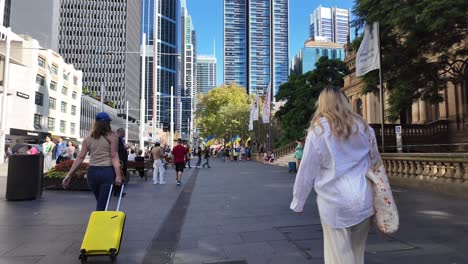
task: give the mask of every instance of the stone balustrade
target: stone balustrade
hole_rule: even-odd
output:
[[[381,156],[388,175],[392,184],[403,186],[408,186],[464,196],[468,196],[468,153],[384,153]]]

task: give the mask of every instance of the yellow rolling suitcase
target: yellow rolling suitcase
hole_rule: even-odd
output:
[[[124,186],[123,184],[121,189],[116,211],[107,211],[113,190],[112,184],[111,186],[105,209],[105,211],[96,211],[91,213],[87,228],[83,240],[81,247],[79,259],[81,260],[81,263],[87,263],[88,256],[110,256],[111,260],[114,261],[119,252],[123,229],[125,222],[125,213],[119,210],[123,192]]]

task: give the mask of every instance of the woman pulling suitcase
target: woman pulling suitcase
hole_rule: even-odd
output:
[[[108,114],[104,112],[100,112],[96,116],[95,122],[92,130],[89,136],[84,139],[81,150],[67,175],[62,182],[63,188],[68,189],[70,181],[75,175],[75,172],[89,153],[90,157],[88,173],[87,175],[88,185],[94,194],[97,201],[96,210],[102,212],[105,208],[108,195],[111,185],[115,182],[116,185],[121,185],[122,181],[122,173],[118,152],[118,136],[111,130],[110,123],[112,121]]]

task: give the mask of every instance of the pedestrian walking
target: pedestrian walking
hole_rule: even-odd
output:
[[[89,153],[90,157],[89,166],[87,174],[87,180],[90,188],[95,196],[97,202],[96,207],[96,211],[104,211],[111,185],[115,182],[116,186],[120,186],[122,182],[122,174],[118,152],[119,137],[111,131],[110,124],[111,120],[108,114],[104,112],[100,112],[96,116],[92,131],[83,141],[82,147],[70,170],[62,182],[63,188],[68,189],[71,180],[75,175],[76,171]]]
[[[51,140],[49,136],[47,136],[42,146],[42,150],[44,157],[44,171],[47,172],[51,169],[53,165],[52,152],[55,146],[55,145]]]
[[[62,161],[64,156],[63,156],[66,150],[67,144],[63,139],[62,137],[58,137],[58,142],[56,146],[56,164],[58,164]]]
[[[152,156],[154,161],[153,166],[154,170],[153,171],[153,184],[165,184],[164,177],[165,170],[164,165],[163,158],[164,152],[162,148],[161,149],[160,144],[158,141],[152,149]]]
[[[186,169],[188,164],[188,168],[192,168],[190,162],[190,161],[192,157],[192,151],[190,146],[187,142],[186,145],[187,146],[185,146],[187,150],[187,156],[185,164]]]
[[[208,146],[205,150],[205,160],[206,160],[204,164],[202,166],[204,169],[206,165],[207,167],[210,168],[211,168],[209,164],[210,152],[210,150]]]
[[[199,168],[201,167],[202,153],[202,148],[200,147],[198,147],[197,152],[198,162],[197,160],[196,167]]]
[[[375,140],[375,134],[363,118],[353,111],[344,95],[339,88],[329,86],[322,91],[318,100],[316,111],[311,121],[305,144],[301,163],[294,185],[293,198],[290,208],[296,212],[302,214],[304,204],[312,189],[315,188],[324,239],[324,259],[326,264],[363,264],[366,240],[370,226],[370,217],[374,214],[372,190],[366,179],[366,173],[379,159],[370,160],[370,151],[375,158],[379,155],[376,147],[371,147],[371,138]]]
[[[118,130],[117,128],[118,144],[118,154],[121,165],[122,175],[124,183],[128,182],[129,180],[127,171],[128,157],[127,147],[124,140],[125,136],[125,129],[123,128],[119,128]],[[113,194],[118,197],[120,195],[121,187],[117,185],[114,189],[114,193]],[[125,191],[122,195],[123,198],[126,194]]]
[[[304,143],[302,139],[297,139],[296,141],[298,145],[296,147],[295,154],[294,152],[294,157],[296,160],[296,172],[299,169],[300,163],[303,155]]]
[[[185,166],[185,160],[187,156],[187,150],[182,144],[182,140],[180,137],[177,141],[177,145],[172,149],[173,161],[175,165],[177,186],[181,186],[182,182],[181,181],[182,176]]]

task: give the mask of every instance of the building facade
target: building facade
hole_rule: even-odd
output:
[[[113,131],[117,131],[117,129],[121,128],[125,128],[127,125],[127,121],[119,115],[116,109],[104,104],[102,109],[100,101],[90,96],[86,95],[81,95],[81,102],[80,129],[79,133],[81,138],[85,138],[90,133],[94,123],[96,114],[102,111],[102,110],[108,113],[111,119],[111,127]],[[128,141],[130,142],[137,143],[139,140],[139,127],[138,123],[132,120],[129,120],[128,125]]]
[[[261,1],[239,0],[224,0],[224,83],[228,84],[235,83],[246,88],[249,94],[263,94],[270,83],[273,87],[274,93],[278,91],[279,85],[287,81],[289,73],[289,0],[265,0]]]
[[[197,84],[199,93],[205,95],[214,88],[216,87],[217,75],[217,61],[215,55],[197,55]]]
[[[12,1],[11,12],[11,26],[16,32],[29,34],[39,40],[41,44],[61,54],[67,63],[71,63],[83,71],[83,86],[96,93],[103,96],[105,101],[114,102],[119,114],[124,114],[127,100],[131,109],[139,109],[140,70],[139,59],[139,24],[141,12],[141,2],[126,0],[118,1],[107,0],[97,1],[64,0],[60,1],[51,0],[36,1]],[[139,115],[138,111],[133,111],[129,114],[136,119]]]
[[[9,27],[10,23],[10,16],[11,0],[0,0],[0,19],[1,17],[3,19],[3,23],[2,23],[4,27]]]
[[[79,133],[81,104],[80,100],[82,91],[82,72],[78,70],[71,64],[67,64],[61,56],[52,50],[42,48],[38,41],[29,36],[20,35],[18,41],[12,42],[12,57],[17,59],[17,63],[10,63],[9,78],[9,90],[10,95],[7,99],[6,141],[8,145],[12,146],[18,143],[28,143],[39,144],[45,140],[45,136],[60,137],[76,141],[80,139]],[[5,53],[5,43],[1,42],[0,47],[1,53]]]
[[[164,131],[168,131],[170,127],[170,95],[171,87],[173,87],[176,96],[179,89],[178,84],[178,78],[179,63],[178,34],[178,27],[180,4],[178,0],[142,0],[141,32],[147,34],[146,43],[141,43],[146,46],[146,64],[145,85],[146,105],[145,116],[147,121],[151,121],[157,127],[162,127]],[[178,102],[174,105],[177,106]]]
[[[322,56],[326,56],[330,59],[338,59],[344,61],[345,55],[343,45],[335,43],[330,42],[326,42],[316,41],[309,40],[294,58],[291,64],[292,70],[294,73],[299,75],[315,69],[315,65]]]
[[[196,44],[196,32],[193,25],[192,19],[187,8],[185,0],[181,0],[181,5],[181,65],[181,82],[180,93],[181,97],[179,102],[182,104],[181,110],[179,107],[179,130],[183,139],[189,139],[192,132],[196,102],[197,88],[196,81],[197,77]]]
[[[446,88],[439,92],[444,100],[438,104],[431,104],[423,100],[415,101],[412,106],[401,114],[399,120],[393,124],[401,124],[404,130],[406,125],[413,126],[410,134],[417,137],[422,138],[421,142],[427,145],[436,144],[441,144],[435,137],[431,137],[431,133],[438,130],[436,127],[442,122],[447,124],[447,130],[442,141],[450,145],[447,149],[458,151],[467,151],[468,135],[468,77],[468,68],[465,63],[464,69],[465,79],[456,84],[449,82]],[[344,84],[343,91],[347,96],[351,105],[355,111],[366,119],[371,124],[381,124],[380,111],[380,98],[378,93],[361,94],[365,84],[361,77],[355,77],[355,67],[356,51],[351,50],[347,55],[345,61],[351,73],[344,77]],[[403,136],[403,144],[408,144],[405,140]],[[421,151],[427,151],[428,148],[422,148]],[[417,129],[413,125],[421,125]],[[386,103],[383,111],[387,109]],[[387,119],[384,123],[389,124]]]
[[[350,12],[346,9],[342,9],[334,7],[329,8],[320,6],[314,10],[314,12],[310,15],[309,32],[309,38],[313,40],[319,40],[322,38],[326,41],[331,42],[338,43],[343,45],[347,43],[347,38],[349,34]]]

